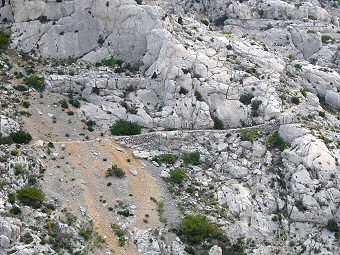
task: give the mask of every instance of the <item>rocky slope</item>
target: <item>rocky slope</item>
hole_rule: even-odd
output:
[[[33,136],[33,140],[46,139],[50,141],[81,140],[87,135],[89,139],[104,136],[113,122],[122,119],[138,123],[146,134],[130,138],[125,137],[117,140],[122,144],[132,148],[135,156],[152,162],[145,162],[159,184],[169,188],[174,199],[165,194],[165,215],[170,219],[176,201],[183,216],[201,213],[221,228],[229,242],[208,240],[202,248],[187,241],[180,232],[168,233],[169,226],[161,222],[156,233],[143,229],[129,233],[140,254],[185,254],[208,253],[212,255],[223,254],[339,254],[339,223],[340,93],[340,4],[339,0],[323,1],[307,1],[251,0],[247,1],[127,0],[64,0],[60,1],[26,0],[8,1],[4,0],[0,9],[1,27],[11,33],[11,51],[2,52],[1,129],[2,137],[8,136],[20,128],[20,119]],[[19,92],[13,89],[31,74],[30,67],[39,77],[44,77],[45,99],[31,98],[31,117],[15,117],[20,108],[14,98]],[[11,208],[6,199],[7,194],[27,185],[28,177],[23,177],[18,187],[16,178],[10,177],[14,160],[27,161],[31,148],[29,144],[16,159],[9,156],[12,148],[4,145],[3,176],[12,186],[1,191],[4,212]],[[16,238],[8,230],[0,242],[11,248],[19,236],[20,221],[8,218],[7,223],[12,224]],[[177,168],[185,169],[185,182],[171,183],[171,171]],[[62,111],[59,106],[66,96],[82,103]],[[184,156],[197,151],[200,159],[194,164],[188,164]],[[94,133],[82,130],[87,120],[96,121]],[[173,155],[171,163],[162,161],[162,155]],[[178,218],[172,222],[178,228]],[[38,122],[45,115],[43,123]],[[71,155],[63,155],[67,160]],[[182,238],[183,244],[175,234]],[[87,161],[80,156],[80,161]]]

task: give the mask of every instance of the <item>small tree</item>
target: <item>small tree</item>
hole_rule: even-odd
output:
[[[38,91],[41,92],[45,89],[45,82],[44,78],[34,75],[29,77],[28,77],[24,80],[25,84],[31,87],[32,87]]]

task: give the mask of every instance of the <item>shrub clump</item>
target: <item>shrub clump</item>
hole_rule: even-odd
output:
[[[115,177],[120,178],[124,178],[125,176],[125,171],[120,168],[116,165],[114,164],[113,166],[106,171],[106,177],[114,176]]]
[[[16,132],[11,134],[10,137],[11,138],[13,142],[20,144],[28,144],[32,139],[32,137],[29,133],[22,130],[20,130]]]
[[[160,164],[160,163],[164,163],[172,165],[175,163],[178,157],[175,155],[168,153],[169,154],[164,154],[156,156],[151,160],[155,161]]]
[[[190,215],[185,217],[179,227],[178,231],[180,236],[186,241],[191,244],[198,244],[204,241],[211,239],[219,238],[223,237],[223,233],[221,229],[216,225],[210,222],[200,215]]]
[[[34,187],[25,187],[27,188],[23,188],[17,191],[17,196],[21,203],[22,203],[29,206],[36,207],[40,207],[42,203],[43,203],[45,199],[45,195],[42,190],[39,189]]]
[[[267,140],[267,144],[272,148],[277,148],[281,150],[282,152],[286,147],[287,149],[287,144],[285,143],[283,139],[279,134],[278,132],[275,132],[270,135],[269,136]]]
[[[340,230],[340,229],[335,219],[330,219],[327,224],[327,229],[332,232],[339,232]]]
[[[187,177],[187,175],[185,169],[181,168],[176,168],[171,170],[170,171],[170,181],[178,184],[182,183]]]
[[[295,96],[291,98],[292,103],[296,104],[297,106],[300,102],[300,101],[298,97]]]
[[[214,116],[212,116],[212,119],[214,123],[214,129],[221,130],[225,129],[224,128],[224,126],[223,121],[218,118]]]
[[[6,32],[2,31],[0,31],[0,49],[5,49],[8,45],[10,41],[10,34]]]
[[[200,152],[196,150],[196,151],[188,153],[185,153],[183,156],[183,160],[186,165],[192,165],[196,166],[200,164]]]
[[[252,141],[256,140],[258,136],[258,132],[255,130],[250,130],[242,129],[240,133],[241,136],[241,140],[244,141]]]
[[[141,133],[141,128],[137,123],[124,120],[121,119],[121,120],[116,121],[110,128],[111,134],[114,135],[136,135]]]
[[[24,79],[25,84],[31,87],[32,87],[38,91],[41,92],[45,89],[45,81],[43,77],[39,77],[39,76],[34,75],[29,77],[28,77]]]
[[[240,96],[240,102],[245,105],[249,105],[251,104],[251,100],[255,97],[251,94],[249,92],[248,94],[244,94]]]

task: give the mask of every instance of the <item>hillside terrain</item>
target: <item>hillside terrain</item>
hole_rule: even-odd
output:
[[[340,0],[281,1],[277,0],[214,0],[106,0],[5,0],[0,3],[0,254],[138,254],[205,255],[340,254]]]

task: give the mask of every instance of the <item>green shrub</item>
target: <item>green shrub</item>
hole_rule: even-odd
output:
[[[164,163],[172,165],[175,163],[178,157],[176,155],[170,154],[163,154],[161,155],[155,156],[152,160],[157,162],[158,163]]]
[[[215,239],[215,238],[219,239],[223,237],[223,233],[221,229],[216,225],[210,222],[200,215],[189,215],[184,218],[179,227],[178,231],[180,236],[185,239],[188,243],[195,244],[201,243],[210,239]]]
[[[224,126],[223,121],[218,118],[214,116],[212,116],[212,119],[214,123],[214,129],[223,130],[224,128]]]
[[[32,137],[29,133],[22,130],[20,130],[16,132],[11,134],[11,136],[10,136],[13,141],[14,142],[20,144],[28,144],[32,139]]]
[[[306,33],[315,34],[318,32],[314,29],[310,29],[306,31],[308,32]]]
[[[269,136],[267,140],[267,144],[272,148],[277,148],[281,150],[282,152],[286,147],[287,149],[287,144],[285,143],[283,139],[279,134],[278,132],[275,132],[270,135]]]
[[[22,211],[21,210],[19,207],[13,206],[15,207],[12,207],[9,211],[10,213],[14,215],[17,215],[21,214]]]
[[[246,105],[250,105],[251,104],[251,100],[255,97],[251,94],[250,93],[246,94],[241,95],[240,99],[239,99],[242,104]]]
[[[69,98],[69,103],[76,108],[80,108],[81,104],[80,101],[72,98],[70,100]]]
[[[241,140],[244,141],[252,141],[256,140],[258,136],[258,132],[255,130],[250,130],[242,129],[240,133],[241,136]]]
[[[21,164],[16,164],[14,167],[14,174],[17,176],[23,174],[26,170],[25,166]]]
[[[327,229],[332,232],[339,232],[340,230],[338,225],[335,219],[330,219],[327,224]]]
[[[175,183],[179,184],[183,182],[187,177],[185,169],[181,168],[174,168],[176,169],[171,169],[170,172],[170,180]]]
[[[297,105],[301,102],[300,101],[298,97],[294,96],[291,98],[292,103],[293,103]]]
[[[125,177],[125,171],[118,167],[118,166],[114,164],[113,166],[106,171],[106,177],[115,176],[113,177],[121,178]]]
[[[121,120],[123,119],[116,121],[110,128],[112,136],[113,135],[136,135],[141,133],[141,128],[137,123],[124,120]]]
[[[40,207],[41,205],[41,203],[43,203],[45,199],[45,195],[42,190],[32,187],[27,187],[19,190],[17,190],[17,196],[21,203],[34,207]]]
[[[60,103],[62,109],[67,109],[69,106],[66,100],[62,100],[58,103]]]
[[[16,200],[16,194],[14,193],[9,193],[8,196],[8,202],[12,204],[14,204]]]
[[[117,65],[119,65],[119,66],[123,64],[123,61],[117,59],[113,57],[112,57],[108,59],[104,59],[101,61],[101,65],[106,66],[113,67]]]
[[[184,163],[187,165],[195,165],[195,166],[200,164],[200,152],[198,151],[193,151],[195,152],[185,153],[184,152],[183,159]]]
[[[203,100],[202,94],[198,91],[196,90],[194,93],[195,96],[197,101],[198,101],[202,102]]]
[[[7,48],[8,44],[9,46],[10,38],[10,34],[6,32],[2,31],[0,31],[0,49],[3,49]]]
[[[332,36],[328,35],[322,35],[321,38],[323,43],[327,44],[328,43],[333,43],[335,40]]]
[[[45,89],[45,82],[44,78],[33,75],[34,76],[26,77],[24,81],[26,85],[32,87],[38,91],[41,92]]]

